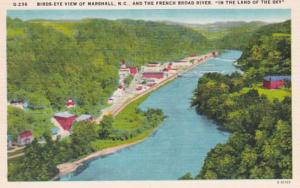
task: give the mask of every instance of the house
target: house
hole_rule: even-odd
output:
[[[168,63],[167,65],[166,63],[165,69],[164,67],[163,71],[167,72],[171,70],[172,70],[172,63]]]
[[[159,65],[160,66],[149,66],[149,63],[147,66],[143,66],[142,68],[142,72],[159,72],[163,71],[164,67]]]
[[[10,105],[20,109],[24,109],[28,108],[28,103],[20,99],[13,99],[12,101],[11,99],[8,103],[8,105]]]
[[[147,79],[146,81],[146,85],[150,87],[155,85],[156,83],[157,85],[157,81],[154,79]]]
[[[31,131],[25,131],[21,133],[20,133],[17,140],[18,145],[22,145],[20,146],[26,145],[32,143],[33,139],[33,136]]]
[[[75,102],[73,101],[71,97],[68,97],[68,99],[66,103],[66,107],[68,108],[72,108],[76,106]]]
[[[7,148],[11,148],[13,145],[13,136],[11,135],[7,135]]]
[[[125,68],[123,69],[127,68],[126,64],[124,59],[122,59],[120,64],[120,68]]]
[[[162,79],[164,76],[164,72],[143,72],[142,76],[143,78],[144,79]]]
[[[72,114],[68,112],[59,112],[54,114],[54,117],[56,120],[60,125],[63,129],[69,131],[71,127],[77,116]]]
[[[112,98],[109,98],[107,102],[108,104],[112,104],[114,100],[114,98],[110,97]]]
[[[263,82],[263,86],[268,89],[275,89],[279,88],[284,87],[285,83],[285,81],[289,81],[291,80],[291,76],[272,76],[268,75],[270,76],[265,76]]]
[[[54,137],[55,136],[59,134],[59,128],[58,127],[55,127],[51,128],[51,133]]]
[[[137,67],[129,67],[129,71],[132,76],[135,76],[136,75],[138,71]]]
[[[54,140],[56,140],[60,138],[60,129],[58,127],[54,127],[52,128],[51,129],[51,133],[53,141]]]
[[[145,66],[150,67],[159,67],[162,65],[160,63],[156,62],[153,62],[149,63]]]
[[[81,115],[78,117],[77,117],[75,121],[79,122],[84,121],[88,122],[86,121],[92,121],[93,119],[92,115],[87,114],[83,114]]]
[[[212,52],[213,57],[217,57],[219,55],[217,51],[213,51],[215,52]]]
[[[119,71],[119,76],[121,80],[122,80],[129,76],[130,75],[134,76],[136,75],[138,71],[137,67],[127,67],[123,68],[120,68]]]
[[[185,67],[190,65],[190,62],[186,60],[178,60],[180,61],[176,61],[172,62],[172,67],[176,69],[177,68]]]

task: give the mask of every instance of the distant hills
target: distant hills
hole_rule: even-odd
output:
[[[254,31],[258,30],[262,26],[268,25],[268,23],[259,21],[246,22],[244,21],[237,21],[219,22],[204,24],[191,24],[175,22],[170,22],[166,21],[162,23],[173,25],[180,25],[194,30],[200,33],[204,36],[218,49],[222,48],[237,49],[241,49],[245,48],[250,38]]]

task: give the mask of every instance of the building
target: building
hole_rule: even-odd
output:
[[[120,68],[127,68],[126,65],[125,60],[123,58],[120,63]]]
[[[83,114],[81,115],[78,117],[77,117],[75,121],[79,122],[84,121],[92,121],[93,119],[92,115],[87,114]]]
[[[145,66],[150,67],[159,67],[162,65],[160,63],[156,62],[153,62],[149,63]]]
[[[66,107],[68,108],[72,108],[76,106],[75,102],[73,101],[71,97],[68,97],[68,99],[66,103]]]
[[[59,133],[59,128],[58,127],[55,127],[51,128],[51,134],[54,135],[58,135]]]
[[[285,83],[285,81],[289,81],[291,80],[291,76],[272,76],[268,75],[270,76],[265,76],[263,82],[263,86],[268,89],[275,89],[279,88],[284,87]]]
[[[8,103],[8,105],[13,106],[20,109],[24,109],[28,108],[28,103],[24,101],[19,99],[14,99],[16,100],[10,100]]]
[[[63,129],[69,131],[71,127],[77,116],[72,114],[68,112],[59,112],[54,114],[54,117],[56,120],[60,125]]]
[[[191,65],[189,61],[185,60],[178,60],[180,61],[176,61],[172,62],[172,67],[176,69],[177,68],[185,67]]]
[[[134,76],[136,75],[138,71],[137,67],[128,67],[123,68],[120,68],[119,71],[119,76],[121,80],[122,80],[129,76],[130,75]]]
[[[219,55],[217,51],[213,51],[215,52],[212,52],[213,57],[217,57]]]
[[[22,145],[20,146],[26,145],[32,143],[33,139],[33,136],[31,131],[25,131],[21,133],[20,133],[17,140],[18,145]]]
[[[56,140],[60,138],[60,129],[58,127],[54,127],[52,128],[51,129],[51,133],[53,141],[54,140]]]
[[[129,67],[129,71],[132,76],[135,76],[136,75],[138,71],[137,67]]]
[[[144,72],[142,75],[143,79],[162,79],[164,76],[164,72]]]
[[[13,145],[13,136],[11,135],[7,135],[7,148],[11,148]]]
[[[114,98],[109,98],[107,102],[108,104],[112,104],[114,100]]]
[[[146,65],[148,66],[143,66],[142,68],[142,72],[162,72],[164,68],[163,66],[152,66]]]

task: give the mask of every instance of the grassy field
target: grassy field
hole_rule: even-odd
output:
[[[139,105],[149,96],[147,95],[144,96],[135,101],[130,104],[115,117],[113,125],[114,129],[123,130],[130,130],[134,129],[138,127],[144,122],[145,118],[142,114],[140,114],[136,113],[136,109],[137,111]]]
[[[136,113],[138,106],[150,95],[148,94],[135,101],[130,104],[115,117],[113,124],[113,128],[119,130],[123,130],[130,131],[134,130],[142,125],[145,121],[145,117],[144,115],[140,113]],[[96,150],[103,149],[123,144],[127,144],[132,143],[145,138],[151,134],[154,130],[155,128],[151,129],[148,129],[143,132],[142,133],[127,140],[97,140],[91,143],[92,147]]]
[[[128,144],[133,143],[140,140],[144,139],[150,135],[152,134],[155,129],[154,127],[153,129],[149,129],[138,135],[134,137],[127,140],[98,140],[91,143],[92,148],[95,150],[100,150],[108,148],[125,144]]]
[[[267,89],[262,86],[262,84],[258,84],[250,88],[246,88],[242,89],[241,93],[245,93],[249,91],[251,89],[257,89],[259,94],[262,95],[266,95],[269,100],[274,101],[272,100],[277,99],[281,101],[287,96],[291,96],[291,90],[288,88],[275,89],[271,90]]]
[[[273,33],[272,36],[275,37],[291,37],[291,34],[281,33]]]

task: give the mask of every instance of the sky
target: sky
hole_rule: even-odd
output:
[[[8,10],[6,15],[15,18],[19,18],[23,20],[41,19],[56,20],[78,20],[86,18],[101,18],[113,20],[120,19],[126,19],[158,21],[168,21],[185,23],[200,24],[204,24],[217,22],[234,21],[248,21],[281,22],[291,18],[291,13],[290,9],[147,9],[143,10],[139,9],[140,10]]]

